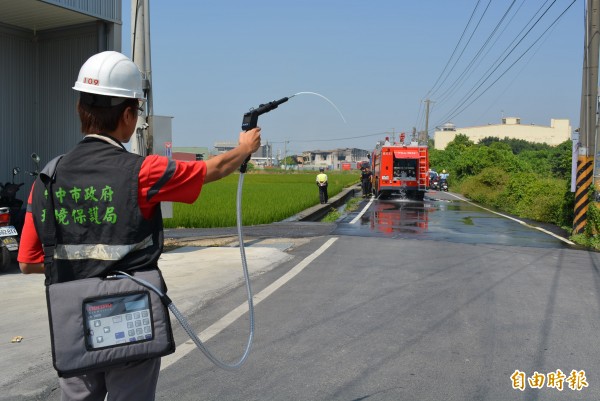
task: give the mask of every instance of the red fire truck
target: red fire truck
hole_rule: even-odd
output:
[[[404,138],[401,135],[401,142],[390,144],[388,137],[385,141],[379,143],[372,154],[371,160],[373,175],[373,188],[377,197],[382,198],[387,198],[394,193],[404,194],[409,198],[418,200],[422,200],[426,191],[429,186],[429,176],[428,171],[429,167],[428,150],[427,146],[422,146],[415,142],[407,144],[403,142]]]

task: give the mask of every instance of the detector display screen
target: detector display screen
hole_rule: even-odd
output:
[[[98,349],[150,340],[153,338],[153,324],[151,311],[150,298],[147,292],[99,298],[85,301],[83,306],[87,348]]]

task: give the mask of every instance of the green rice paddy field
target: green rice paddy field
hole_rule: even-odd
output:
[[[319,203],[318,189],[315,183],[316,177],[316,172],[261,172],[248,173],[244,177],[244,182],[242,194],[242,209],[243,225],[268,224],[286,219],[307,208]],[[207,184],[203,187],[200,195],[194,204],[189,205],[180,203],[173,204],[173,219],[164,219],[164,228],[199,228],[230,227],[236,225],[236,199],[239,174],[233,174],[223,179]],[[344,188],[350,186],[359,181],[359,172],[327,172],[329,184],[328,189],[329,197],[336,195]]]

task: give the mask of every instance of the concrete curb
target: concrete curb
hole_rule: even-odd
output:
[[[304,221],[302,222],[319,221],[325,217],[330,212],[332,208],[337,208],[346,203],[349,198],[354,197],[356,191],[360,191],[361,189],[359,184],[355,184],[354,186],[346,188],[336,195],[330,198],[328,204],[319,204],[304,210],[301,212],[285,220],[285,222]]]

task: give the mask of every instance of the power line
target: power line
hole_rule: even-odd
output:
[[[497,82],[533,47],[546,33],[551,28],[555,25],[558,21],[570,8],[577,0],[573,0],[569,6],[556,18],[553,22],[523,53],[494,81],[481,93],[474,99],[466,105],[461,109],[456,111],[456,113],[451,116],[450,119],[456,117],[484,94]]]
[[[523,0],[523,1],[512,16],[508,22],[504,27],[500,33],[496,38],[490,47],[486,52],[484,56],[479,60],[475,69],[477,69],[482,62],[492,50],[495,48],[496,44],[510,25],[515,17],[519,12],[527,0]],[[538,10],[530,20],[525,26],[529,24],[541,10],[549,0],[546,0],[545,2]],[[499,58],[491,65],[493,66],[497,62]],[[440,100],[440,104],[444,102],[443,100]],[[488,73],[491,67],[485,72]],[[505,50],[502,54],[506,53],[506,48]],[[517,39],[515,38],[511,44]],[[463,79],[460,84],[465,81]],[[525,28],[520,31],[522,32]]]
[[[385,135],[389,135],[389,133],[385,132],[381,132],[379,133],[369,134],[365,135],[350,137],[335,138],[325,139],[317,139],[295,140],[290,140],[290,142],[295,142],[299,143],[304,142],[320,142],[335,141],[339,140],[356,139],[364,138],[369,137]]]
[[[505,86],[505,87],[501,94],[498,95],[494,101],[490,103],[490,105],[482,114],[480,118],[482,118],[498,101],[512,86],[521,73],[526,69],[529,64],[535,57],[535,56],[542,47],[545,42],[548,38],[546,35],[546,38],[542,41],[529,58],[523,65],[522,67],[509,84]]]
[[[491,0],[489,0],[489,1],[476,26],[475,27],[468,40],[457,59],[456,59],[454,64],[448,74],[448,76],[450,75],[456,66],[458,62],[464,53],[480,25],[491,3]],[[434,96],[435,92],[431,94]]]
[[[427,97],[434,94],[434,89],[443,75],[455,54],[468,28],[481,0],[478,0],[464,29],[451,55],[439,76],[438,77],[433,86],[428,92],[426,96]]]
[[[446,94],[451,93],[462,80],[471,69],[481,54],[485,49],[496,33],[500,27],[514,5],[517,0],[513,0],[512,2],[500,20],[496,25],[494,29],[490,34],[486,40],[464,70],[459,76],[440,96],[439,103],[443,103],[447,99]]]
[[[511,43],[479,80],[474,84],[460,100],[457,105],[452,108],[440,121],[440,123],[446,120],[449,120],[456,116],[455,112],[479,90],[492,76],[508,58],[541,20],[557,1],[555,0],[550,5],[527,31],[510,50],[503,58],[503,56],[509,48],[517,39],[535,17],[539,11],[535,14]],[[524,55],[523,53],[519,59]],[[501,58],[503,59],[499,62],[498,62]],[[540,39],[538,38],[536,42]]]

